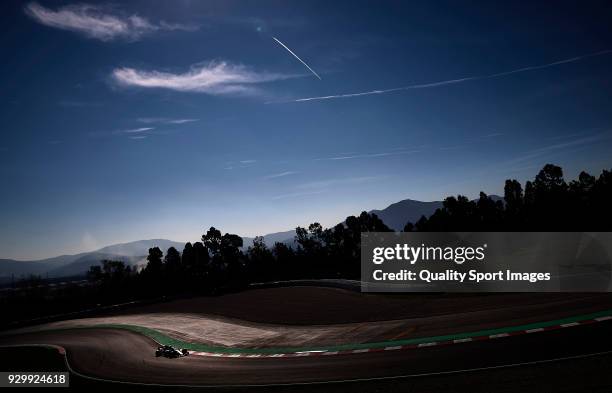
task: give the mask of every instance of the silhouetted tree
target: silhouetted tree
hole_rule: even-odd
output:
[[[536,230],[558,230],[567,224],[564,212],[567,207],[567,185],[563,178],[563,173],[561,168],[551,164],[546,164],[535,178],[533,184],[535,196],[533,207],[530,213],[530,226]]]
[[[207,291],[210,283],[210,257],[208,249],[200,242],[195,242],[193,245],[193,264],[189,273],[194,288],[201,292],[202,291]]]
[[[597,222],[591,223],[589,224],[589,228],[593,230],[606,231],[610,231],[610,224],[612,216],[612,203],[609,201],[612,200],[612,171],[604,170],[595,183],[594,187],[592,189],[590,200],[593,210],[598,218]]]
[[[597,181],[596,178],[583,171],[580,174],[577,180],[571,181],[568,187],[568,202],[574,208],[566,213],[566,219],[570,221],[571,225],[584,227],[586,223],[585,218],[591,217],[597,214],[594,198],[590,197],[595,193],[593,191]]]
[[[101,281],[103,277],[102,268],[100,265],[93,265],[92,267],[91,265],[86,275],[87,279],[92,282]]]
[[[518,229],[522,219],[521,214],[524,207],[523,192],[521,184],[517,181],[508,179],[505,183],[504,192],[505,208],[505,217],[507,224],[506,231],[513,231]]]
[[[243,241],[241,237],[237,235],[227,233],[222,236],[220,231],[212,226],[202,237],[202,241],[211,258],[211,266],[212,274],[215,284],[222,286],[238,287],[244,285],[245,277],[241,276],[243,269],[243,256],[240,249],[243,245]]]
[[[475,230],[480,231],[498,231],[502,229],[504,217],[504,204],[500,201],[495,201],[488,196],[484,192],[480,192],[479,198],[476,203],[476,215]]]
[[[505,204],[493,200],[482,193],[477,201],[469,201],[463,196],[446,198],[441,209],[436,210],[429,218],[423,216],[412,228],[421,231],[492,231],[496,230],[511,231],[555,231],[608,230],[612,212],[612,173],[604,170],[598,179],[583,171],[576,180],[570,182],[569,187],[563,177],[562,168],[547,163],[532,181],[526,181],[524,196],[520,183],[515,180],[506,180],[504,191]],[[405,228],[410,230],[410,222]]]
[[[110,281],[122,281],[126,278],[131,274],[131,267],[126,265],[123,261],[109,260],[102,260],[102,271],[103,279]]]
[[[131,266],[127,265],[122,261],[114,260],[102,260],[100,265],[91,266],[87,273],[88,280],[98,283],[101,297],[102,296],[108,301],[115,301],[119,300],[127,295],[129,291],[129,287],[132,282],[133,272]]]
[[[193,250],[193,245],[189,242],[187,242],[184,247],[181,256],[181,263],[183,280],[187,280],[190,274],[194,271],[196,262],[195,261],[195,254]]]
[[[276,242],[272,249],[273,256],[275,259],[276,270],[278,274],[278,279],[294,279],[300,277],[300,270],[302,267],[297,264],[295,254],[292,248],[283,243]]]
[[[149,248],[147,259],[147,264],[143,271],[143,275],[154,285],[162,279],[164,271],[164,266],[162,261],[163,253],[158,247]]]
[[[220,253],[222,245],[222,236],[221,232],[214,227],[212,227],[205,233],[207,234],[202,235],[202,241],[205,246],[209,251],[213,257]]]
[[[536,193],[542,196],[552,196],[557,195],[566,190],[567,186],[563,178],[563,172],[561,168],[552,164],[546,164],[535,178],[534,185]]]
[[[275,270],[274,256],[265,243],[263,236],[256,236],[253,240],[253,245],[247,249],[249,268],[247,270],[252,280],[260,282],[270,278],[277,277],[279,274]]]
[[[221,256],[224,265],[227,271],[227,283],[232,289],[240,288],[248,284],[248,278],[244,275],[245,267],[245,261],[242,253],[240,249],[243,247],[243,239],[237,235],[227,233],[223,235],[221,242]]]
[[[181,276],[181,272],[182,268],[181,263],[181,256],[179,252],[173,247],[169,247],[164,258],[165,273],[167,274],[167,277],[173,280],[178,280]]]

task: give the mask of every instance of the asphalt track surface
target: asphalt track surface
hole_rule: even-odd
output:
[[[541,391],[612,391],[612,374],[609,370],[612,363],[612,320],[483,341],[477,340],[456,344],[391,351],[283,358],[222,358],[203,356],[190,356],[177,359],[155,358],[154,353],[157,343],[146,336],[126,330],[103,328],[70,329],[58,331],[39,331],[0,337],[0,345],[45,344],[57,345],[65,348],[69,365],[78,374],[103,380],[143,384],[238,387],[279,385],[318,386],[309,384],[339,382],[358,385],[353,391],[363,391],[362,384],[375,384],[377,391],[381,385],[413,378],[439,381],[467,374],[476,376],[475,383],[486,380],[494,384],[493,374],[516,386],[520,385],[519,378],[535,379],[545,369],[562,374],[558,377],[548,376],[546,381],[557,384],[554,389]],[[548,310],[543,320],[565,317],[569,313],[576,315],[589,311],[612,309],[610,295],[588,295],[586,304],[584,295],[567,296],[558,311],[551,303],[558,305],[560,299],[547,299],[536,306],[541,310]],[[450,315],[458,332],[490,328],[489,322],[478,324],[474,317],[474,310],[483,311],[481,305],[458,313],[445,312],[445,322]],[[533,302],[528,293],[512,301],[512,305],[497,322],[510,326],[532,321],[534,315],[521,315],[519,304]],[[499,297],[492,297],[488,303],[496,313],[505,306]],[[568,389],[569,386],[591,386],[588,390]],[[463,305],[469,303],[464,299],[459,301]],[[444,391],[459,391],[451,388]]]
[[[487,369],[554,360],[573,358],[579,359],[585,355],[602,354],[612,350],[612,322],[603,322],[573,328],[493,340],[441,347],[431,347],[412,350],[323,357],[249,359],[186,357],[177,359],[155,358],[153,354],[157,344],[150,339],[134,333],[120,330],[86,329],[67,332],[49,332],[23,336],[11,344],[38,343],[42,342],[63,346],[66,350],[69,363],[74,370],[88,376],[117,381],[177,385],[221,385],[226,386],[283,384],[359,380],[404,376],[417,376]]]
[[[20,344],[41,343],[58,345],[66,349],[68,362],[75,371],[88,376],[117,381],[177,385],[228,385],[235,386],[303,383],[373,379],[403,376],[417,376],[487,369],[547,361],[581,357],[596,354],[604,355],[612,349],[612,322],[607,321],[582,326],[486,341],[478,341],[447,346],[418,348],[413,350],[296,358],[216,358],[191,356],[177,359],[155,358],[153,354],[157,344],[149,338],[132,332],[115,329],[80,329],[68,331],[42,332],[12,338],[10,342],[3,340],[0,344]]]

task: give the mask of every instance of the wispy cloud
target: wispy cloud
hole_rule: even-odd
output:
[[[121,129],[117,129],[110,131],[109,130],[103,131],[91,131],[87,133],[88,136],[94,138],[102,138],[116,136],[127,136],[133,139],[141,139],[145,138],[144,134],[150,135],[148,134],[156,128],[152,127],[140,127],[138,128]]]
[[[265,176],[263,178],[267,180],[272,179],[284,177],[296,174],[299,172],[291,171],[286,171],[284,172],[278,173]]]
[[[583,131],[570,133],[568,134],[555,135],[548,138],[550,140],[562,140],[574,138],[581,136],[587,135],[589,133],[588,129]],[[590,130],[591,132],[596,130]]]
[[[147,136],[132,136],[128,138],[131,138],[129,139],[136,140],[142,140],[147,138]]]
[[[583,132],[567,134],[562,137],[580,136],[563,142],[559,142],[546,145],[533,149],[520,152],[516,156],[496,162],[490,162],[471,175],[472,178],[478,178],[493,174],[502,175],[510,175],[515,176],[520,173],[527,176],[531,176],[535,170],[541,169],[544,164],[552,162],[554,163],[558,157],[565,159],[580,150],[587,150],[598,144],[609,143],[612,141],[612,130],[608,129],[600,132],[587,135]]]
[[[158,118],[152,117],[150,118],[138,118],[137,121],[142,123],[149,124],[160,124],[175,125],[188,123],[195,122],[199,121],[199,119],[187,118]]]
[[[508,162],[510,164],[514,164],[540,158],[566,149],[584,146],[601,142],[612,137],[612,133],[608,131],[603,132],[563,142],[549,145],[528,151]]]
[[[334,186],[340,185],[355,184],[359,184],[379,180],[387,176],[362,176],[360,177],[349,177],[337,178],[315,181],[304,183],[295,187],[298,189],[325,189]]]
[[[577,62],[588,58],[605,55],[612,53],[612,49],[608,49],[597,52],[556,61],[540,65],[530,66],[492,74],[484,75],[479,75],[428,83],[411,85],[394,88],[352,93],[348,93],[304,98],[275,102],[277,103],[300,102],[316,101],[345,98],[351,98],[363,96],[383,94],[407,90],[431,88],[468,82],[482,80],[497,78],[525,72],[543,69],[569,63]]]
[[[148,34],[158,31],[184,30],[191,31],[196,30],[198,26],[168,23],[164,21],[152,22],[146,18],[133,14],[129,15],[105,6],[86,4],[67,5],[54,10],[44,7],[36,2],[32,2],[25,6],[25,13],[35,20],[44,25],[60,29],[67,30],[82,34],[87,37],[104,41],[109,41],[120,39],[135,41]]]
[[[455,145],[451,146],[444,146],[437,148],[440,150],[445,151],[449,151],[461,149],[465,147],[466,146],[460,145]]]
[[[125,67],[115,69],[112,73],[112,77],[119,85],[136,87],[165,89],[184,92],[195,92],[213,95],[252,95],[262,92],[254,85],[295,77],[295,75],[287,75],[263,72],[256,72],[242,65],[237,65],[226,62],[213,62],[195,65],[183,73],[175,73],[160,71],[148,71]]]
[[[226,170],[229,170],[247,168],[251,167],[258,162],[256,161],[258,160],[250,159],[245,159],[247,160],[234,161],[226,162],[225,164],[226,166],[222,169]]]
[[[285,49],[294,57],[299,61],[316,77],[321,81],[321,77],[304,61],[288,47],[285,44],[275,37],[272,37],[274,41],[275,41],[281,46]]]
[[[154,130],[154,127],[140,127],[142,128],[138,128],[122,130],[119,132],[128,133],[140,133],[149,131]]]
[[[493,132],[488,134],[482,135],[482,138],[493,138],[501,136],[505,135],[504,134],[500,132]]]
[[[319,158],[315,159],[315,161],[329,160],[333,161],[348,160],[352,159],[369,158],[375,158],[391,156],[400,155],[411,154],[419,152],[421,150],[405,150],[399,151],[393,150],[395,151],[391,151],[376,153],[354,154],[331,156],[333,157]]]

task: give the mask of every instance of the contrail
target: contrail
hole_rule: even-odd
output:
[[[283,43],[281,41],[274,37],[272,37],[276,42],[284,48],[298,60],[320,80],[322,79],[311,67],[298,56],[289,48]]]
[[[473,76],[456,79],[442,81],[429,83],[412,85],[394,88],[379,90],[374,90],[363,92],[341,94],[303,98],[286,101],[282,101],[277,103],[300,102],[313,101],[364,96],[389,93],[399,91],[415,89],[429,88],[478,80],[492,79],[518,73],[536,70],[579,61],[584,59],[608,54],[612,53],[612,49],[608,49],[597,52],[565,59],[541,65],[530,66],[508,71],[486,75]]]

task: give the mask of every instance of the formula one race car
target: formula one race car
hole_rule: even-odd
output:
[[[156,358],[157,357],[161,357],[160,356],[168,358],[176,358],[189,355],[189,351],[186,349],[177,349],[169,345],[159,346],[155,353]]]

